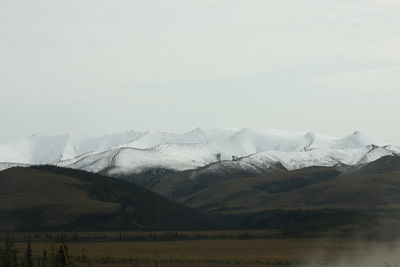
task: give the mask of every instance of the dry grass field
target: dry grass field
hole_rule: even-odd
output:
[[[400,242],[387,242],[383,243],[366,241],[358,241],[340,238],[322,238],[318,239],[265,239],[243,240],[204,240],[133,242],[114,242],[66,243],[75,262],[81,261],[77,266],[110,267],[131,267],[136,266],[145,267],[156,266],[156,260],[162,267],[191,266],[199,267],[242,266],[324,266],[343,266],[343,261],[352,263],[362,261],[379,251],[389,251],[399,246]],[[58,244],[51,242],[34,242],[32,246],[34,255],[39,256],[43,250],[57,249]],[[27,243],[17,242],[16,247],[22,251]],[[382,258],[377,266],[385,266],[386,259]],[[360,266],[351,264],[349,266]]]

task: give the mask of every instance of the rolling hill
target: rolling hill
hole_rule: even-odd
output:
[[[91,230],[160,230],[193,229],[210,229],[220,227],[222,224],[218,216],[207,216],[196,210],[172,202],[153,193],[148,190],[120,180],[82,171],[48,166],[26,168],[15,167],[0,172],[0,230]]]
[[[363,210],[372,209],[379,210],[400,208],[400,156],[386,156],[367,164],[354,166],[312,167],[289,171],[281,166],[276,166],[274,171],[260,173],[254,172],[246,172],[223,168],[224,172],[209,171],[205,168],[197,170],[173,173],[157,179],[146,185],[153,191],[180,203],[206,211],[231,213],[254,212],[269,210],[287,210],[306,209],[313,210],[330,209]],[[216,165],[208,168],[216,169]]]
[[[283,235],[295,236],[302,235],[313,235],[328,231],[343,234],[365,233],[372,234],[374,238],[391,237],[398,234],[397,230],[400,225],[399,209],[400,205],[400,158],[395,156],[385,156],[371,163],[358,166],[312,167],[289,171],[279,164],[264,174],[231,170],[226,172],[207,173],[205,166],[202,173],[192,174],[203,170],[172,172],[159,170],[154,173],[141,174],[142,181],[146,181],[146,175],[153,176],[147,183],[147,187],[163,197],[130,182],[83,171],[52,166],[13,167],[0,172],[0,231],[51,231],[158,230],[238,229],[271,229],[280,230]],[[177,204],[171,200],[181,202]]]

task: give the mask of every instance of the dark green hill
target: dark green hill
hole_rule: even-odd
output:
[[[100,175],[76,170],[48,166],[26,168],[16,167],[0,172],[0,230],[134,230],[148,230],[205,229],[220,228],[224,226],[219,216],[207,215],[194,209],[185,207],[163,198],[148,190],[121,180]]]

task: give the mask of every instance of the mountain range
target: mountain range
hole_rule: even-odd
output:
[[[314,166],[354,165],[365,164],[385,156],[400,154],[400,146],[392,142],[386,142],[374,140],[358,131],[341,138],[322,135],[309,132],[299,132],[276,130],[263,131],[251,128],[245,128],[240,130],[219,128],[215,129],[205,129],[197,128],[186,133],[179,134],[150,131],[143,132],[133,131],[96,137],[89,137],[73,134],[53,135],[39,134],[17,141],[0,143],[0,170],[15,166],[50,164],[63,167],[67,167],[116,176],[136,174],[156,169],[175,171],[191,170],[209,166],[208,171],[226,169],[239,169],[261,173],[271,170],[279,166],[289,170],[294,170]]]

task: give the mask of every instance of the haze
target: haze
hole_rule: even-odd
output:
[[[398,122],[400,91],[400,1],[369,0],[241,1],[227,0],[177,1],[106,1],[102,0],[84,1],[23,1],[1,0],[0,5],[0,109],[1,122],[0,141],[22,138],[36,132],[56,133],[73,132],[89,135],[97,135],[134,129],[143,130],[148,129],[181,132],[197,127],[228,127],[239,128],[249,126],[264,129],[304,130],[340,136],[359,130],[378,138],[400,140],[400,127]]]

